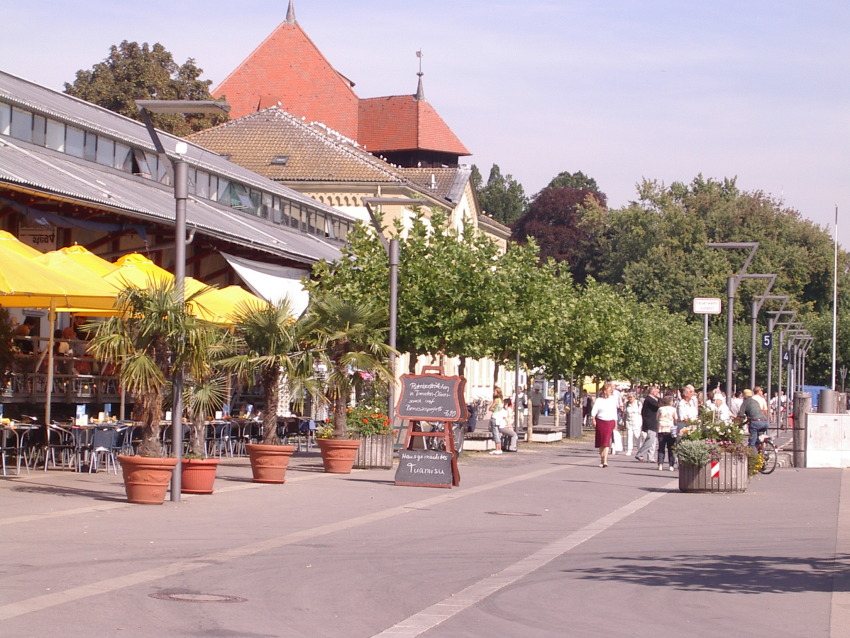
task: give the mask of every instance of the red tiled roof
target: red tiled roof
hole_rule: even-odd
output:
[[[358,129],[358,98],[351,87],[351,83],[333,68],[297,23],[284,21],[221,83],[211,92],[214,97],[226,96],[231,106],[230,117],[237,118],[279,103],[284,110],[298,117],[305,117],[311,121],[319,121],[348,137],[356,140]]]
[[[390,165],[324,127],[295,117],[275,106],[191,135],[187,139],[216,153],[228,155],[231,161],[268,178],[285,182],[336,182],[341,184],[357,182],[399,184],[406,182],[401,170]],[[272,163],[276,156],[286,157],[285,163]]]
[[[461,155],[471,154],[426,100],[416,100],[414,94],[364,99],[360,99],[358,140],[367,150],[373,153],[415,149],[431,150]]]

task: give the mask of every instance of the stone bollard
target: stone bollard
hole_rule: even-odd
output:
[[[794,467],[801,468],[806,467],[806,445],[807,423],[807,416],[811,409],[811,393],[807,392],[796,392],[794,396],[793,415],[793,461]],[[823,396],[821,393],[821,400]]]

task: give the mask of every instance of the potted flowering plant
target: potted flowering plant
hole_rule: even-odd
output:
[[[393,436],[391,421],[382,409],[366,404],[362,404],[348,409],[346,417],[346,422],[349,433],[360,441],[360,446],[355,457],[354,468],[381,468],[388,469],[392,468]]]
[[[679,490],[685,492],[741,492],[746,490],[749,477],[758,470],[759,455],[744,442],[744,433],[739,418],[727,422],[715,421],[712,411],[702,410],[698,419],[688,423],[685,427],[680,429],[674,451],[679,463]]]

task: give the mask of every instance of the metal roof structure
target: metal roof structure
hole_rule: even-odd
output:
[[[134,222],[149,222],[173,227],[175,211],[172,187],[164,183],[4,134],[0,126],[0,198],[4,191],[36,194],[132,218]],[[320,259],[335,259],[340,253],[341,242],[276,223],[212,200],[191,195],[187,207],[187,225],[189,230],[239,246],[303,264],[310,264]],[[132,148],[153,153],[155,149],[143,124],[82,100],[40,86],[0,71],[0,102],[103,137]],[[333,208],[231,162],[224,157],[189,142],[188,149],[182,156],[191,167],[319,213],[327,218],[351,222],[351,218]],[[175,157],[175,143],[187,141],[160,131],[167,155]]]

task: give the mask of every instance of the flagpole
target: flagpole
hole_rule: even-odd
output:
[[[836,364],[837,342],[837,280],[838,258],[838,235],[837,231],[838,225],[838,207],[836,204],[835,209],[834,240],[834,268],[833,291],[833,315],[832,338],[832,358],[831,381],[831,386],[834,392],[836,389]]]

